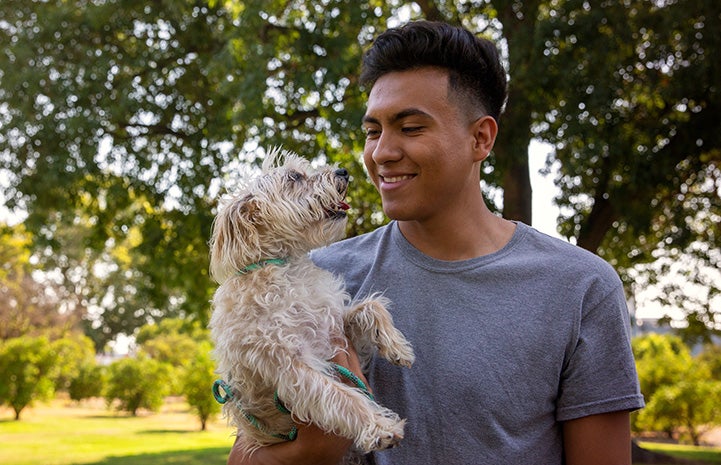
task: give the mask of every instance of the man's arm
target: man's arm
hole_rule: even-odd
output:
[[[257,450],[249,456],[245,456],[237,447],[237,440],[229,455],[227,465],[337,465],[352,445],[352,440],[324,432],[313,424],[308,425],[298,425],[298,434],[295,440],[264,447]],[[348,368],[367,385],[358,357],[352,345],[348,343],[348,352],[342,352],[335,356],[332,361]]]
[[[619,411],[589,416],[564,422],[563,427],[563,434],[566,463],[568,465],[631,465],[631,441],[629,411]]]
[[[249,456],[245,456],[234,446],[230,453],[227,464],[229,465],[337,465],[341,460],[353,442],[345,438],[327,434],[314,425],[303,426],[299,425],[297,438],[292,441],[261,448]]]

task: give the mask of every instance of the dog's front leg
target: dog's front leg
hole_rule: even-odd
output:
[[[312,422],[325,431],[330,432],[352,439],[357,447],[365,452],[388,448],[398,443],[403,437],[404,420],[400,419],[396,413],[373,402],[357,389],[350,387],[335,379],[330,367],[321,370],[315,369],[300,361],[295,361],[290,369],[281,374],[278,384],[278,395],[287,408],[291,411],[295,421],[304,422]]]
[[[412,347],[403,335],[393,324],[392,317],[387,309],[388,300],[380,296],[373,296],[353,306],[344,316],[344,327],[346,335],[355,346],[360,353],[366,353],[370,344],[377,347],[380,355],[396,365],[410,367],[415,360],[415,356]]]

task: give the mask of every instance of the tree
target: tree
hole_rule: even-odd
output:
[[[169,334],[159,335],[152,339],[145,341],[141,346],[138,352],[139,356],[146,356],[165,365],[169,371],[169,394],[182,394],[183,373],[193,358],[194,354],[197,350],[198,342],[184,334],[177,333]]]
[[[698,355],[699,361],[709,368],[711,378],[717,380],[721,380],[721,346],[714,344],[705,345],[702,352]]]
[[[210,341],[210,332],[207,326],[203,326],[197,320],[193,320],[178,318],[165,318],[157,323],[147,324],[140,328],[135,339],[137,344],[142,345],[149,341],[162,336],[184,335],[197,342]]]
[[[85,362],[79,367],[77,372],[70,382],[68,389],[69,396],[71,400],[78,402],[84,399],[101,396],[106,384],[105,373],[103,367],[93,362]]]
[[[633,427],[637,430],[663,431],[670,436],[678,432],[687,435],[694,444],[698,445],[703,434],[711,428],[719,425],[719,411],[721,403],[721,382],[712,376],[712,370],[716,368],[713,349],[694,358],[680,337],[673,335],[650,334],[636,338],[632,342],[642,392],[647,400],[647,406],[633,417]]]
[[[721,25],[715,4],[705,0],[658,1],[609,2],[600,8],[585,2],[558,2],[539,33],[547,41],[544,79],[561,82],[568,88],[550,98],[537,134],[554,145],[559,174],[556,181],[562,192],[556,200],[564,213],[559,221],[560,231],[583,247],[600,254],[618,269],[627,283],[635,282],[628,274],[635,267],[665,256],[677,262],[696,262],[685,271],[691,276],[699,269],[717,269],[721,219],[721,157],[718,115],[721,99],[716,85],[720,69],[714,55],[721,44],[718,35],[712,32]],[[682,311],[688,315],[689,338],[706,339],[710,329],[719,330],[713,305],[689,304],[694,294],[675,291]],[[718,279],[705,284],[710,295],[719,294]],[[657,267],[644,267],[650,281],[658,280]],[[605,56],[598,60],[593,50],[602,50]]]
[[[686,325],[675,330],[690,348],[696,345],[709,345],[713,343],[713,337],[721,335],[721,314],[717,310],[721,301],[721,288],[718,284],[721,280],[721,253],[719,249],[711,250],[704,244],[694,244],[683,253],[671,252],[658,261],[662,275],[658,280],[660,290],[656,301],[669,308],[681,309],[686,316]],[[670,324],[670,317],[666,317],[662,321]]]
[[[164,398],[169,392],[168,388],[170,380],[170,370],[168,366],[155,360],[145,357],[126,358],[113,362],[108,368],[107,388],[105,396],[107,402],[110,406],[114,401],[118,401],[118,409],[129,413],[133,416],[137,415],[139,409],[143,408],[152,411],[157,411],[162,406]]]
[[[498,40],[505,55],[511,80],[510,97],[493,158],[484,166],[484,189],[489,199],[503,199],[494,207],[509,218],[531,223],[528,146],[532,136],[551,143],[555,149],[550,160],[559,166],[560,231],[583,247],[602,255],[621,271],[651,260],[665,247],[685,251],[694,241],[718,250],[720,211],[718,59],[720,20],[714,3],[707,0],[634,0],[597,5],[582,0],[526,1],[410,2],[384,1],[211,1],[207,4],[173,0],[148,4],[128,0],[10,1],[0,5],[0,35],[8,46],[0,58],[0,168],[8,172],[7,204],[28,210],[26,224],[48,262],[63,251],[53,238],[60,225],[88,224],[92,233],[82,238],[86,249],[114,248],[132,234],[135,239],[115,280],[115,295],[129,296],[122,305],[110,305],[97,322],[117,320],[107,330],[130,332],[165,315],[191,315],[206,323],[211,285],[207,275],[207,240],[217,196],[242,165],[262,156],[264,146],[281,144],[309,158],[343,163],[355,178],[350,199],[357,219],[349,224],[349,234],[361,233],[383,222],[377,195],[366,180],[358,156],[363,142],[358,122],[363,112],[363,90],[356,86],[360,54],[377,32],[406,18],[445,19]]]
[[[184,371],[182,378],[182,382],[183,386],[182,391],[188,403],[196,413],[201,423],[201,430],[205,432],[208,419],[220,412],[220,405],[210,393],[215,377],[215,364],[211,356],[211,346],[209,342],[199,344],[190,362]]]
[[[692,362],[692,356],[690,350],[678,336],[668,334],[664,335],[652,333],[632,339],[632,347],[636,363],[641,391],[648,400],[662,387],[675,384],[683,379],[686,375]]]
[[[683,380],[687,375],[692,362],[692,357],[690,351],[680,338],[674,335],[664,335],[652,333],[632,339],[632,344],[640,385],[641,391],[647,401],[654,398],[656,392],[664,388],[675,385]],[[632,428],[638,432],[650,426],[647,421],[641,422],[639,411],[632,415]],[[673,433],[676,424],[664,424],[657,422],[654,426],[654,430],[666,432],[670,437]]]
[[[215,39],[222,35],[224,15],[183,1],[142,4],[135,2],[10,2],[0,6],[0,35],[19,46],[0,57],[1,115],[0,159],[10,184],[5,195],[10,208],[23,208],[30,213],[25,223],[34,232],[39,260],[57,265],[63,278],[71,278],[72,271],[93,269],[75,266],[101,260],[105,246],[124,245],[129,234],[140,239],[126,248],[130,264],[116,267],[108,300],[118,303],[88,326],[97,329],[130,333],[148,321],[173,311],[205,317],[210,285],[207,275],[207,247],[212,211],[211,199],[206,194],[210,180],[218,177],[229,158],[217,145],[232,132],[224,110],[215,111],[213,98],[222,101],[222,95],[210,96],[223,81],[214,78],[212,70],[227,69],[225,43]],[[79,243],[69,258],[55,233],[82,224],[93,224],[92,234],[72,234]],[[100,251],[86,261],[87,251]],[[16,98],[28,99],[22,104],[13,103]],[[119,286],[130,281],[131,289]],[[35,182],[45,185],[37,191]],[[209,139],[206,130],[215,131]],[[68,257],[66,263],[55,258]]]
[[[170,394],[181,394],[185,371],[195,355],[200,344],[210,343],[210,333],[206,327],[201,327],[197,320],[191,321],[173,318],[166,318],[156,324],[148,324],[139,329],[135,342],[139,345],[138,354],[142,356],[147,356],[168,366],[171,371]]]
[[[78,320],[75,315],[61,312],[62,303],[57,288],[50,283],[41,283],[33,275],[32,267],[30,263],[32,236],[22,224],[11,226],[0,223],[0,341],[27,335],[36,336],[43,334],[58,336],[77,327]]]
[[[54,392],[52,374],[52,368],[56,361],[50,343],[46,337],[18,337],[0,343],[0,396],[0,405],[5,404],[9,405],[15,412],[15,421],[19,420],[22,410],[36,400],[44,400],[50,398]]]
[[[709,372],[702,370],[693,370],[689,372],[692,376],[672,385],[663,386],[653,395],[645,408],[639,415],[639,424],[647,430],[679,431],[687,436],[694,445],[700,446],[702,435],[721,424],[721,382],[713,380],[705,376]]]
[[[718,50],[720,40],[713,32],[721,20],[712,2],[697,0],[654,2],[638,0],[606,4],[602,9],[585,2],[563,2],[544,23],[541,35],[548,41],[546,78],[561,81],[569,89],[554,97],[545,117],[543,136],[555,145],[555,156],[560,162],[559,185],[563,191],[558,205],[570,208],[561,223],[561,230],[570,237],[576,237],[579,245],[600,254],[621,267],[640,261],[648,261],[659,246],[685,248],[694,240],[717,245],[719,209],[719,132],[711,129],[718,126],[719,93],[714,89],[720,67],[711,50]],[[604,59],[595,59],[595,49],[603,49]]]
[[[75,333],[71,333],[62,338],[56,340],[51,343],[51,350],[56,361],[52,369],[52,375],[55,385],[56,390],[61,391],[68,391],[73,379],[77,377],[80,372],[82,367],[95,364],[94,358],[95,352],[93,343],[86,335]]]

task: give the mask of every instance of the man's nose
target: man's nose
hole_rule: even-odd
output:
[[[392,161],[396,161],[402,157],[402,151],[399,145],[397,138],[392,135],[389,131],[384,131],[375,142],[371,156],[374,162],[379,165]]]

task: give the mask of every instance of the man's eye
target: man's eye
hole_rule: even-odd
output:
[[[424,128],[421,126],[410,126],[406,127],[403,127],[402,130],[405,133],[412,133],[421,131]]]
[[[365,128],[364,131],[367,138],[375,138],[379,136],[381,132],[380,130],[369,128]]]

